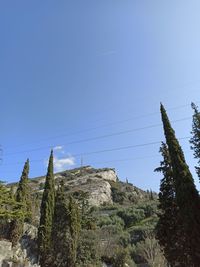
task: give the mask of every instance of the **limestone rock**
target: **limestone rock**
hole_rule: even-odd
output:
[[[55,174],[55,182],[57,185],[60,180],[63,180],[65,185],[69,190],[69,192],[78,192],[82,191],[88,194],[88,198],[89,204],[93,205],[98,206],[104,203],[112,204],[111,187],[109,181],[116,182],[118,178],[116,173],[114,169],[108,168],[96,169],[89,166],[78,168],[61,172]],[[45,179],[44,177],[37,177],[39,178],[32,179],[30,184],[34,191],[37,191],[42,194],[43,190],[41,188],[44,183]]]
[[[12,243],[6,240],[1,240],[0,243],[0,266],[5,267],[40,267],[37,263],[37,249],[36,242],[37,232],[37,228],[31,225],[25,223],[24,228],[24,232],[22,237],[20,241],[17,245],[16,247],[12,247]]]

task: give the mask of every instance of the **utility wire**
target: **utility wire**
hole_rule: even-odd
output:
[[[98,140],[108,138],[110,137],[122,135],[134,132],[148,129],[162,126],[162,123],[158,123],[160,124],[155,124],[143,127],[137,128],[132,129],[113,133],[100,136],[89,138],[78,140],[63,144],[60,144],[60,146],[64,146],[69,145],[81,143]],[[31,149],[20,151],[5,153],[4,156],[8,156],[13,155],[24,153],[31,152],[48,149],[52,149],[52,148],[57,145],[47,145],[49,146],[45,146]],[[188,120],[192,118],[190,117],[187,117],[183,118],[172,121],[172,123],[175,123]]]
[[[122,162],[131,161],[144,159],[151,158],[160,157],[160,156],[158,153],[157,155],[155,154],[153,155],[147,156],[143,156],[139,157],[131,158],[118,159],[105,161],[95,162],[91,162],[86,165],[90,165],[101,164],[111,163],[118,162]]]
[[[157,144],[161,144],[162,140],[158,141],[152,142],[147,143],[131,145],[127,146],[118,147],[107,149],[94,151],[88,152],[84,152],[76,154],[72,154],[71,157],[87,156],[88,155],[98,154],[110,152],[123,150],[135,148],[140,147],[144,147],[153,145]],[[30,160],[30,162],[40,162],[45,160],[43,159],[37,159],[33,160]],[[22,164],[25,162],[18,162],[16,163],[10,164],[6,164],[3,166],[10,165],[15,165]],[[189,137],[182,137],[177,140],[183,140],[191,138]],[[61,157],[57,158],[58,160],[67,158],[66,157],[65,155],[65,157]]]
[[[111,126],[123,123],[137,119],[139,119],[147,117],[158,114],[160,114],[160,112],[156,111],[158,112],[147,113],[149,114],[135,116],[124,120],[121,120],[113,122],[99,126],[95,127],[88,128],[83,130],[77,131],[70,133],[68,133],[60,135],[54,136],[47,138],[42,139],[38,141],[28,143],[15,146],[15,147],[19,147],[27,145],[36,143],[37,142],[45,141],[59,138],[64,137],[75,135],[82,133],[88,132],[102,128]],[[184,104],[186,105],[175,106],[177,107],[168,108],[168,110],[175,110],[190,106],[190,104]],[[195,101],[195,103],[200,103],[200,101]],[[48,148],[51,147],[50,145]]]

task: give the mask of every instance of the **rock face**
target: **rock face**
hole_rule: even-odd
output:
[[[116,173],[114,169],[109,168],[95,169],[89,166],[85,166],[87,167],[83,167],[65,171],[55,174],[55,184],[58,184],[60,180],[64,181],[65,186],[69,192],[81,192],[87,193],[88,197],[89,204],[96,206],[106,203],[113,204],[111,193],[111,187],[110,182],[116,182],[118,178]],[[33,191],[37,191],[42,194],[43,190],[43,186],[45,181],[45,177],[38,177],[31,180],[30,184],[33,190]]]
[[[39,265],[37,265],[37,249],[36,242],[37,232],[37,228],[31,225],[25,223],[24,228],[24,232],[22,237],[20,241],[17,245],[17,246],[13,248],[11,242],[10,242],[6,240],[1,240],[0,243],[0,266],[5,267],[39,267]]]
[[[86,167],[79,169],[75,169],[71,171],[68,171],[60,173],[55,175],[55,179],[60,180],[58,179],[62,179],[67,187],[70,188],[70,191],[75,192],[82,191],[88,194],[88,198],[89,204],[94,206],[98,206],[104,203],[107,203],[112,204],[111,188],[110,181],[116,182],[117,181],[117,177],[116,173],[114,169],[94,169],[90,167]]]
[[[90,205],[95,206],[99,206],[103,204],[111,204],[116,201],[113,197],[113,188],[118,180],[118,178],[115,169],[109,168],[104,168],[96,169],[89,166],[84,166],[86,167],[77,168],[70,170],[63,171],[55,174],[55,183],[57,187],[59,181],[63,180],[66,190],[70,193],[79,193],[83,192],[87,194],[88,201]],[[142,199],[144,196],[144,191],[141,190],[130,184],[126,183],[120,183],[120,190],[119,194],[129,193],[132,199]],[[45,179],[44,175],[30,180],[30,184],[32,191],[38,193],[42,195]],[[16,188],[17,188],[17,184],[10,184]]]

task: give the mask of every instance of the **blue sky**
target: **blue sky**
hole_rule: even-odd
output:
[[[25,160],[28,156],[31,162],[30,177],[46,174],[46,162],[51,148],[55,147],[56,170],[80,166],[82,153],[83,164],[98,167],[115,167],[121,180],[127,179],[135,185],[145,189],[158,190],[161,176],[152,171],[159,165],[159,144],[116,150],[93,154],[87,154],[90,152],[156,142],[164,139],[161,125],[118,135],[112,134],[145,127],[160,124],[159,104],[161,100],[168,111],[169,117],[173,121],[192,116],[190,105],[191,101],[200,102],[199,90],[200,86],[200,30],[200,5],[199,1],[160,1],[110,0],[38,1],[13,0],[0,2],[0,87],[1,103],[0,107],[1,121],[0,142],[3,150],[0,168],[0,178],[9,182],[18,180]],[[190,135],[191,127],[191,119],[172,123],[178,137],[186,137]],[[181,141],[186,157],[198,187],[198,182],[194,170],[194,162],[187,138]],[[110,137],[96,138],[111,134]]]

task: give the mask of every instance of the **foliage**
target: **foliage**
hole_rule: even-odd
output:
[[[125,227],[128,228],[136,224],[140,221],[144,219],[145,218],[145,214],[143,209],[131,208],[127,209],[123,209],[117,212],[117,215],[121,218],[122,218],[125,224]]]
[[[192,138],[190,139],[191,147],[194,153],[194,157],[198,160],[198,166],[195,167],[196,169],[197,174],[200,180],[200,114],[197,106],[193,103],[191,105],[194,112],[193,117],[192,132]]]
[[[117,225],[123,228],[124,228],[124,220],[118,216],[116,215],[112,215],[108,216],[100,216],[98,219],[98,226],[101,227],[107,225]]]
[[[80,222],[79,207],[71,195],[68,200],[64,194],[64,185],[62,181],[56,193],[55,203],[55,207],[51,237],[52,241],[51,260],[50,265],[56,267],[56,266],[65,267],[76,267],[78,245],[80,232]]]
[[[3,182],[0,182],[0,238],[9,238],[10,232],[10,221],[13,220],[22,220],[24,217],[23,204],[16,201],[15,199],[8,188],[5,186]]]
[[[179,221],[180,219],[178,207],[176,201],[176,195],[173,174],[169,152],[166,144],[163,142],[160,149],[163,159],[160,164],[160,167],[154,171],[162,172],[163,178],[161,181],[159,197],[159,203],[160,201],[159,207],[161,211],[159,215],[159,220],[156,229],[156,235],[158,239],[160,244],[164,250],[165,256],[170,264],[173,266],[181,266],[182,248],[180,242],[182,239],[182,231],[180,227]]]
[[[24,216],[24,214],[22,210],[22,204],[18,202],[11,196],[10,191],[4,184],[4,183],[0,181],[0,219],[7,220],[13,219],[20,218]]]
[[[39,185],[39,190],[43,190],[45,185],[42,181]]]
[[[71,239],[70,250],[69,267],[75,267],[77,256],[77,251],[79,238],[81,225],[79,210],[78,206],[76,202],[72,196],[70,196],[69,201],[68,209],[69,221],[69,230]]]
[[[131,203],[129,202],[135,203],[137,202],[137,198],[136,196],[132,194],[133,188],[131,184],[127,183],[124,185],[122,182],[118,181],[117,182],[109,181],[109,182],[111,186],[111,192],[112,198],[114,203],[118,203],[118,204],[122,205],[126,203]],[[135,191],[137,191],[136,189],[135,187]]]
[[[54,178],[53,169],[53,151],[51,151],[51,154],[49,160],[48,169],[46,177],[45,185],[43,194],[42,199],[40,213],[40,222],[38,230],[38,241],[39,255],[40,263],[41,267],[46,266],[47,266],[48,260],[48,255],[51,248],[51,235],[53,219],[54,212],[55,198]]]
[[[82,230],[80,233],[80,240],[78,248],[77,257],[77,262],[78,266],[82,267],[95,266],[101,266],[100,263],[100,256],[99,245],[98,232],[93,230]]]
[[[120,192],[117,187],[113,187],[115,186],[111,187],[112,197],[114,202],[118,203],[123,204],[123,203],[125,199],[125,194],[124,192]]]
[[[135,250],[136,254],[140,255],[144,260],[148,263],[149,267],[167,267],[167,263],[165,258],[160,247],[158,242],[155,238],[154,234],[150,232],[146,232],[144,236],[144,241],[137,243]]]
[[[176,200],[179,210],[180,217],[179,224],[182,234],[181,244],[182,248],[182,266],[199,266],[200,258],[200,234],[199,230],[200,220],[200,203],[199,194],[194,184],[194,180],[187,164],[185,160],[184,154],[172,128],[166,112],[162,104],[161,106],[161,112],[164,130],[165,135],[171,161],[172,168],[176,195]]]
[[[80,190],[72,193],[73,198],[76,199],[79,206],[80,211],[80,215],[81,227],[84,229],[92,229],[96,228],[95,219],[92,215],[91,210],[92,212],[90,205],[89,207],[88,197],[88,193]]]
[[[128,249],[120,248],[118,248],[115,253],[114,259],[113,262],[113,267],[123,267],[127,266],[127,262],[129,261],[129,257],[130,258]]]
[[[25,163],[21,177],[18,186],[15,196],[14,196],[17,202],[22,204],[22,211],[24,215],[19,218],[12,220],[10,225],[9,234],[9,238],[12,242],[13,246],[15,246],[19,240],[23,232],[23,225],[25,220],[31,220],[31,211],[30,192],[28,183],[29,165],[29,161],[28,159]]]
[[[63,185],[60,185],[57,190],[56,194],[55,203],[55,207],[53,221],[51,237],[52,241],[52,248],[51,252],[52,256],[51,262],[51,266],[66,266],[68,261],[68,254],[69,248],[68,241],[69,243],[68,222],[68,209],[66,200],[64,194],[63,189]]]

